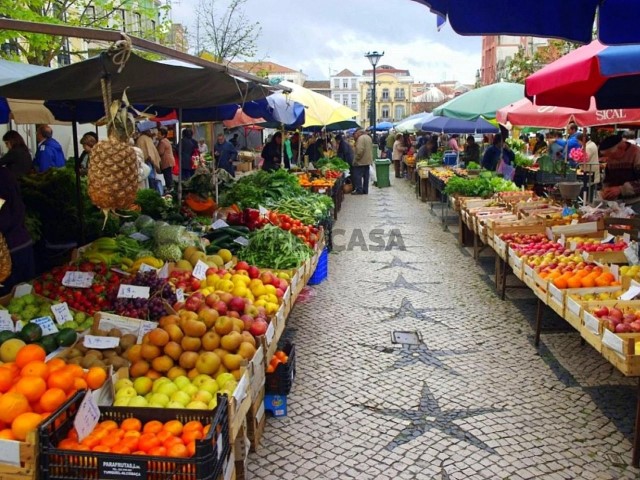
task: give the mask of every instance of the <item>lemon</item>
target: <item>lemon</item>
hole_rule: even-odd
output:
[[[235,296],[240,297],[246,297],[249,290],[243,285],[236,285],[232,291],[231,293]]]
[[[276,288],[272,285],[265,285],[264,287],[267,293],[276,295],[275,294],[276,292]]]
[[[216,288],[225,292],[231,293],[234,289],[235,287],[232,281],[228,280],[221,280],[217,286],[216,284]]]
[[[223,264],[228,262],[232,260],[233,256],[232,252],[230,250],[226,249],[220,249],[217,253],[217,255],[221,257],[223,261]]]
[[[234,283],[235,284],[239,284],[244,286],[248,286],[252,280],[247,276],[242,275],[238,274],[233,274],[235,275],[232,275],[231,279]]]
[[[266,300],[262,299],[260,299],[256,301],[255,300],[254,305],[257,307],[265,307],[267,303]]]
[[[255,297],[259,297],[264,295],[268,293],[265,287],[261,282],[259,285],[251,286],[250,287],[252,293]]]

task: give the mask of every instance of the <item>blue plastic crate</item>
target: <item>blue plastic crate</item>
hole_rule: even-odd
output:
[[[454,153],[452,154],[445,154],[443,158],[443,164],[447,166],[453,166],[457,164],[458,160],[458,155]]]
[[[327,278],[328,274],[328,250],[329,249],[325,248],[320,256],[315,270],[308,282],[308,285],[315,285],[319,284]]]
[[[275,417],[282,417],[287,416],[287,395],[265,394],[264,401],[264,407],[265,411],[269,411]]]

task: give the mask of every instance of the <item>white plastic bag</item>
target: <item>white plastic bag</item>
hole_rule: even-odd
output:
[[[371,165],[369,166],[370,174],[370,180],[372,183],[377,181],[375,165]]]

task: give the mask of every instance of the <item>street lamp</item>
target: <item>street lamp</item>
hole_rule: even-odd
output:
[[[368,52],[365,56],[370,62],[373,68],[373,79],[372,94],[371,117],[371,124],[373,132],[373,139],[375,144],[377,137],[375,126],[377,122],[376,121],[376,67],[380,59],[384,54],[384,52],[380,53],[376,51]]]

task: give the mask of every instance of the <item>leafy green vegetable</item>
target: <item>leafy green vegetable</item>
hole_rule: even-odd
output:
[[[329,214],[334,205],[332,200],[329,196],[312,193],[268,202],[265,206],[277,212],[289,215],[293,218],[301,221],[307,225],[314,225],[318,223]]]
[[[532,166],[534,164],[534,160],[524,155],[519,152],[515,152],[514,166],[517,167],[522,167],[524,168]]]
[[[322,171],[323,173],[328,170],[342,171],[349,170],[350,166],[342,159],[338,157],[326,158],[326,157],[320,159],[314,163],[314,166]]]
[[[300,186],[297,177],[282,169],[273,172],[259,171],[249,175],[244,176],[227,189],[220,197],[220,206],[229,206],[235,204],[242,208],[256,208],[271,200],[277,200],[304,194],[305,190]]]
[[[268,225],[263,228],[254,232],[250,236],[250,242],[248,246],[243,248],[238,254],[239,259],[262,268],[287,269],[296,268],[313,255],[313,250],[297,237],[288,231],[272,225]]]
[[[164,215],[165,209],[165,203],[160,194],[155,189],[143,189],[137,191],[135,203],[140,206],[143,215],[147,215],[155,219],[160,219]]]
[[[496,175],[491,172],[484,172],[475,178],[452,177],[448,181],[445,188],[445,193],[449,195],[458,194],[463,196],[482,197],[489,197],[498,192],[507,191],[516,191],[520,189],[512,182]]]
[[[474,161],[471,162],[470,161],[466,167],[468,170],[479,170],[481,169],[481,165],[476,162],[472,162]]]

